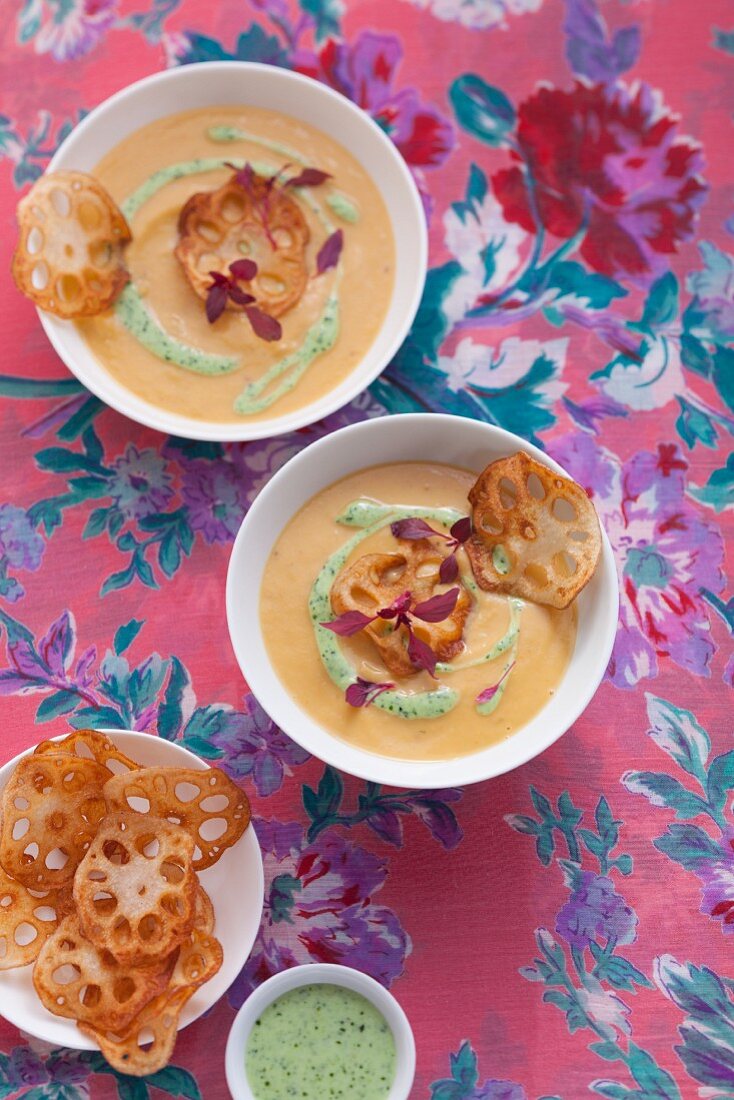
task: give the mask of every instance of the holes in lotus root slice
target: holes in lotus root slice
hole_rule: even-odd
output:
[[[33,984],[40,999],[47,1009],[56,1015],[91,1024],[103,1029],[123,1029],[128,1027],[145,1006],[167,988],[176,960],[176,955],[160,957],[150,965],[137,968],[119,964],[108,951],[99,949],[84,936],[77,915],[69,914],[41,947],[33,972]]]
[[[137,965],[169,953],[180,944],[193,924],[197,882],[192,865],[194,842],[186,831],[154,816],[129,813],[112,813],[103,819],[90,849],[78,869],[74,881],[74,895],[83,932],[100,950],[107,949],[119,963]],[[156,857],[149,858],[144,851],[154,839],[159,845]]]
[[[472,506],[473,534],[465,545],[477,583],[484,589],[515,596],[557,608],[567,607],[587,583],[596,567],[601,549],[601,533],[594,506],[581,486],[569,479],[561,476],[522,452],[491,463],[479,477],[468,496]]]
[[[180,1013],[196,987],[191,985],[160,994],[148,1003],[127,1028],[116,1033],[114,1029],[106,1030],[83,1023],[79,1024],[80,1030],[95,1041],[107,1062],[120,1073],[132,1076],[146,1076],[162,1069],[170,1061],[175,1044]]]
[[[410,541],[404,540],[399,553],[363,555],[339,574],[333,584],[330,595],[332,607],[336,615],[355,610],[371,616],[376,608],[386,607],[406,591],[410,591],[415,602],[423,602],[447,587],[440,584],[438,572],[446,551],[425,540]],[[441,661],[448,661],[462,649],[464,626],[471,607],[471,597],[461,586],[459,596],[452,615],[438,623],[414,622],[414,633],[431,647]],[[380,619],[366,627],[362,633],[373,643],[390,674],[398,679],[416,675],[417,670],[408,657],[406,645],[407,635],[403,627],[394,631],[392,621]]]
[[[173,818],[188,832],[199,851],[194,853],[193,867],[197,871],[213,865],[224,851],[238,840],[249,824],[250,814],[249,802],[240,788],[221,771],[215,768],[204,771],[178,768],[152,767],[114,777],[105,785],[104,796],[110,809],[121,812],[128,811],[145,802],[150,813],[166,820]],[[210,837],[202,832],[203,826],[213,818],[224,819],[226,827],[220,836]],[[222,796],[227,804],[215,811],[208,810],[203,803],[214,796]],[[140,816],[145,817],[148,811],[143,811]]]
[[[81,172],[63,171],[46,174],[41,177],[19,203],[17,213],[20,237],[12,262],[13,277],[19,289],[39,306],[63,318],[91,316],[107,310],[129,279],[123,260],[123,246],[130,241],[130,232],[123,215],[109,195],[96,179]]]
[[[0,971],[24,966],[34,961],[48,938],[54,931],[69,905],[69,898],[65,891],[32,891],[13,879],[0,869]]]
[[[123,753],[106,735],[94,730],[81,729],[73,732],[59,741],[42,741],[35,750],[35,754],[40,755],[63,752],[85,759],[92,759],[107,768],[112,775],[139,768],[138,764]]]
[[[258,274],[251,284],[241,284],[255,297],[257,305],[272,317],[279,317],[294,306],[303,295],[308,279],[306,252],[310,231],[296,199],[277,186],[268,191],[265,179],[255,175],[249,192],[232,177],[218,190],[193,194],[183,208],[179,218],[179,241],[175,253],[191,286],[199,297],[205,300],[211,283],[209,271],[216,271],[228,276],[230,264],[246,256],[258,264]],[[226,309],[240,312],[243,307],[229,300]],[[263,223],[263,210],[267,202],[267,228]]]
[[[25,757],[17,766],[2,795],[2,825],[0,833],[0,863],[11,877],[27,886],[43,890],[59,888],[72,879],[76,867],[83,857],[106,810],[101,788],[109,777],[109,771],[95,761],[78,758],[58,751]]]

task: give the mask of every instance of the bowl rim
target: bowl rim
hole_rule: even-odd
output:
[[[253,883],[254,890],[247,892],[261,900],[257,926],[247,952],[227,986],[211,1002],[200,1007],[195,1016],[185,1020],[186,1013],[185,1008],[179,1019],[177,1033],[182,1031],[212,1009],[224,996],[251,954],[259,933],[265,897],[265,882],[263,856],[252,820],[238,843],[243,842],[249,845],[255,857],[256,879]],[[121,748],[134,752],[128,742],[136,743],[153,741],[169,746],[174,746],[189,758],[191,767],[204,771],[210,769],[211,765],[182,744],[142,731],[104,727],[96,730],[114,742],[117,735],[122,734],[126,737]],[[23,759],[33,754],[40,741],[15,754],[0,767],[0,796],[5,787],[14,767]],[[98,1045],[79,1032],[74,1043],[64,1042],[69,1049],[99,1050]],[[64,733],[52,735],[41,740],[60,742],[75,731],[71,729]],[[27,1031],[41,1041],[58,1045],[57,1039],[50,1039],[35,1032]],[[1,1014],[16,1026],[20,1026],[8,1016],[4,1007]],[[13,995],[11,991],[6,993],[6,1002]],[[0,972],[0,987],[2,983],[2,972]]]
[[[365,780],[408,789],[432,789],[473,784],[507,773],[541,754],[567,732],[589,704],[603,680],[615,641],[619,609],[619,588],[613,552],[601,520],[602,548],[597,572],[605,635],[594,639],[597,648],[591,664],[593,671],[585,684],[577,684],[566,717],[554,724],[547,723],[544,734],[518,748],[509,762],[493,762],[496,748],[512,742],[543,713],[543,708],[512,736],[471,754],[431,761],[409,760],[376,754],[348,743],[320,724],[288,691],[270,666],[279,686],[278,699],[266,698],[257,674],[249,666],[249,652],[261,648],[268,659],[259,616],[255,627],[250,629],[250,647],[242,646],[236,603],[237,576],[251,529],[257,530],[260,517],[268,511],[271,496],[290,479],[301,463],[329,465],[320,457],[348,436],[369,433],[390,420],[394,431],[394,417],[380,417],[346,426],[312,443],[290,458],[261,489],[243,520],[232,547],[226,581],[226,613],[231,643],[243,676],[263,709],[294,741],[327,764]],[[520,449],[569,478],[562,466],[541,450],[519,436],[485,422],[443,413],[399,413],[403,435],[411,424],[436,425],[439,420],[451,430],[465,430],[468,422],[500,441],[509,455]],[[298,709],[304,722],[294,730],[281,721],[278,700],[285,697]],[[292,511],[269,546],[268,553],[297,510]],[[323,484],[322,489],[348,475],[338,471]],[[410,771],[422,770],[419,783],[410,778]],[[327,743],[314,745],[317,735]],[[259,645],[251,645],[253,636]]]
[[[278,972],[267,979],[252,992],[240,1008],[230,1028],[225,1051],[225,1072],[228,1088],[234,1100],[256,1100],[247,1080],[245,1065],[245,1050],[248,1037],[258,1017],[279,996],[293,989],[312,984],[329,984],[351,989],[365,996],[383,1016],[391,1029],[396,1044],[396,1074],[386,1100],[408,1100],[415,1075],[416,1061],[415,1039],[409,1019],[394,994],[369,975],[345,964],[319,963],[304,963]]]
[[[320,81],[295,71],[259,62],[224,60],[197,63],[159,71],[125,86],[95,106],[66,137],[49,162],[46,172],[73,167],[74,154],[84,144],[87,134],[110,110],[130,97],[155,91],[163,84],[201,80],[202,74],[231,73],[256,73],[265,78],[292,84],[296,97],[299,89],[307,86],[328,101],[339,103],[341,109],[350,114],[355,125],[365,127],[380,144],[401,178],[405,200],[411,210],[414,234],[416,278],[406,307],[389,344],[368,375],[359,376],[360,367],[370,348],[365,349],[359,361],[337,387],[301,408],[251,423],[200,421],[157,406],[122,386],[99,361],[93,366],[79,363],[67,345],[67,334],[72,323],[36,308],[43,329],[52,346],[68,370],[94,395],[118,412],[147,427],[169,434],[191,439],[222,442],[256,440],[295,431],[334,413],[363,392],[387,366],[407,336],[420,304],[428,269],[428,230],[420,194],[410,169],[394,143],[369,115],[348,98]],[[365,170],[387,203],[385,192],[373,170],[363,165]]]

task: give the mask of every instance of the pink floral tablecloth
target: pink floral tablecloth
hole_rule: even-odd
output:
[[[27,0],[4,5],[2,21],[2,361],[0,384],[0,680],[3,758],[71,725],[131,727],[181,742],[233,775],[251,797],[266,868],[265,916],[251,959],[221,1003],[181,1035],[171,1066],[146,1081],[116,1076],[97,1055],[48,1048],[5,1024],[0,1025],[0,1095],[65,1100],[87,1097],[224,1099],[223,1052],[233,1014],[257,982],[292,963],[329,959],[365,970],[393,990],[411,1018],[419,1052],[414,1097],[435,1100],[734,1097],[734,752],[731,747],[734,605],[724,557],[734,501],[734,212],[731,183],[734,10],[726,0],[362,0]],[[9,277],[16,201],[78,118],[118,88],[161,67],[222,58],[254,59],[307,72],[355,100],[389,133],[415,173],[430,221],[431,259],[425,297],[412,333],[382,378],[340,414],[290,437],[223,447],[161,437],[102,406],[65,371]],[[317,436],[358,419],[415,410],[444,410],[497,423],[545,447],[591,492],[614,547],[622,592],[618,637],[605,682],[575,728],[541,758],[500,779],[463,790],[401,793],[345,777],[306,755],[274,727],[242,682],[225,632],[224,579],[231,541],[250,502],[274,470]]]

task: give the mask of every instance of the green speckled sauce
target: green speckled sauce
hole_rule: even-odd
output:
[[[360,993],[332,984],[312,984],[291,990],[278,998],[263,1011],[250,1032],[245,1053],[245,1066],[249,1086],[257,1100],[386,1100],[395,1076],[396,1064],[395,1041],[390,1027],[377,1009]]]
[[[309,612],[321,660],[328,675],[337,688],[342,692],[357,679],[356,669],[343,653],[337,635],[319,624],[334,618],[329,594],[334,581],[360,543],[377,531],[398,520],[414,517],[438,524],[448,530],[462,515],[452,508],[427,509],[420,507],[398,507],[360,499],[351,502],[337,520],[340,524],[362,529],[326,560],[312,588],[309,600]],[[388,690],[379,695],[371,705],[404,719],[425,719],[442,716],[455,708],[460,700],[459,692],[441,683],[434,690],[414,693],[400,689]],[[510,622],[504,635],[482,656],[464,664],[439,663],[436,671],[445,674],[494,660],[506,651],[511,650],[511,664],[519,640],[521,601],[513,599],[510,603]],[[490,703],[476,705],[477,712],[483,715],[491,713],[498,706],[509,678],[508,674]],[[462,582],[469,588],[468,578],[462,577]]]
[[[358,210],[354,203],[341,192],[334,192],[326,198],[327,204],[336,216],[341,220],[349,224],[355,224],[359,219],[360,215]]]

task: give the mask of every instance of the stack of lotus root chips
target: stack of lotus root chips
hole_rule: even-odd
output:
[[[57,742],[45,741],[19,762],[3,793],[0,838],[0,970],[34,964],[33,985],[43,1005],[55,1015],[75,1020],[81,1031],[95,1041],[111,1065],[120,1072],[136,1076],[152,1074],[167,1064],[173,1051],[180,1013],[192,994],[221,968],[223,954],[214,932],[213,904],[198,880],[197,871],[210,866],[243,835],[251,817],[245,794],[221,770],[142,766],[125,756],[105,735],[86,729]]]

